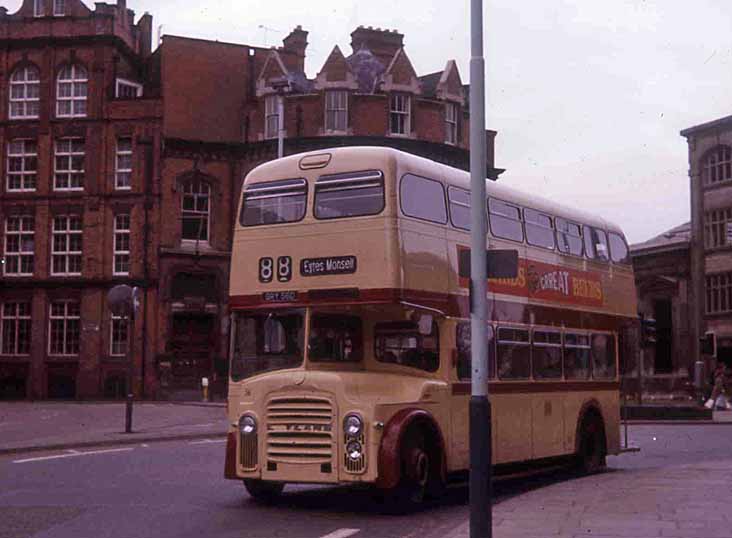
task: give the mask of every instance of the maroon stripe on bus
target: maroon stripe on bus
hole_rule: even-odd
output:
[[[618,391],[621,384],[617,381],[611,381],[532,381],[510,382],[489,382],[489,393],[496,394],[513,394],[553,392],[575,392],[608,390],[609,391]],[[452,384],[452,395],[466,395],[471,394],[471,382],[458,382]]]

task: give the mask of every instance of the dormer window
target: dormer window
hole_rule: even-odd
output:
[[[337,91],[325,91],[325,130],[328,132],[346,132],[348,124],[347,120],[348,114],[348,91],[339,90]]]
[[[133,99],[142,97],[143,91],[143,87],[141,84],[124,79],[118,78],[116,81],[116,86],[115,97],[121,99]]]
[[[265,98],[265,138],[268,139],[277,138],[279,127],[279,112],[278,101],[279,97],[276,95],[270,95]]]
[[[53,10],[53,15],[56,16],[64,16],[65,14],[65,7],[66,3],[65,0],[52,0],[54,1]]]
[[[392,93],[390,99],[390,134],[395,135],[408,136],[410,132],[410,111],[411,111],[409,95],[401,93]]]
[[[445,103],[445,143],[453,145],[457,143],[457,132],[458,126],[457,105],[453,103]]]

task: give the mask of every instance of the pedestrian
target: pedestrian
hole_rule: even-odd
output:
[[[705,404],[705,408],[713,409],[719,400],[721,400],[721,405],[717,405],[716,406],[717,408],[728,409],[732,409],[732,405],[729,401],[726,394],[727,374],[724,362],[720,361],[719,360],[713,373],[713,387],[711,395]]]

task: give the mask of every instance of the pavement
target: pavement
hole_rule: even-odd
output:
[[[150,402],[133,403],[132,433],[125,433],[125,402],[3,402],[0,406],[0,454],[18,453],[42,450],[72,449],[93,446],[109,446],[161,441],[206,438],[224,436],[227,430],[227,422],[223,403],[191,402],[187,404]]]

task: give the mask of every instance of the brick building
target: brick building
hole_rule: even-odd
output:
[[[274,49],[169,36],[151,53],[152,16],[145,14],[136,23],[124,0],[114,4],[96,3],[93,12],[79,0],[26,0],[16,14],[0,9],[0,120],[2,279],[0,286],[0,398],[81,398],[116,397],[124,393],[126,338],[124,324],[110,315],[105,295],[111,287],[122,282],[144,289],[141,311],[133,329],[135,393],[150,398],[164,398],[195,390],[203,376],[214,380],[214,391],[223,392],[226,380],[228,267],[233,224],[242,180],[251,168],[277,156],[278,95],[284,100],[285,154],[341,145],[389,145],[465,169],[469,168],[467,91],[452,60],[439,72],[417,76],[403,45],[403,35],[395,31],[358,27],[352,34],[352,53],[346,57],[336,45],[316,76],[309,79],[304,70],[308,34],[298,26]],[[488,131],[488,177],[496,178],[501,171],[493,167],[494,131]]]

